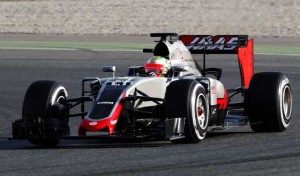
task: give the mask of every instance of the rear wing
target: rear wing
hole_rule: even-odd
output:
[[[242,48],[247,46],[248,42],[248,36],[246,35],[218,35],[214,36],[208,35],[183,35],[179,36],[179,38],[190,51],[193,54],[237,54],[238,52],[238,48]]]
[[[254,73],[254,53],[253,55],[254,47],[254,43],[253,39],[248,40],[248,35],[218,35],[214,36],[208,35],[179,35],[175,33],[151,33],[150,36],[153,37],[161,37],[158,44],[162,41],[168,40],[172,43],[178,40],[182,41],[191,54],[203,54],[203,69],[205,69],[205,65],[206,59],[205,55],[210,54],[237,54],[240,68],[241,76],[241,82],[243,87],[249,87],[250,82],[252,77]],[[155,49],[144,49],[143,52],[150,53],[154,53],[155,55],[159,55],[162,48],[156,45]],[[169,54],[169,51],[165,52],[164,51],[164,55]]]
[[[254,44],[253,39],[248,40],[248,35],[218,35],[214,36],[206,35],[182,35],[178,37],[184,44],[189,51],[193,54],[204,54],[204,69],[205,67],[205,54],[237,54],[240,67],[241,77],[241,82],[243,87],[249,87],[250,82],[254,73],[254,63],[253,46]]]

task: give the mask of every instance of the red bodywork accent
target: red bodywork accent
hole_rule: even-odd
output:
[[[241,48],[238,49],[238,56],[240,64],[241,64],[243,77],[243,86],[248,88],[252,77],[254,73],[254,55],[253,57],[254,49],[254,44],[253,39],[249,39],[251,40],[248,40],[248,44],[247,47]]]
[[[223,110],[227,109],[229,101],[228,97],[228,93],[226,89],[224,87],[225,94],[224,92],[224,97],[223,98],[219,98],[217,99],[217,103],[219,106],[219,108],[217,109]]]
[[[103,120],[103,119],[98,120],[84,119],[83,120],[78,130],[78,135],[85,135],[87,130],[92,132],[99,131],[103,130],[108,129],[109,134],[113,134],[117,123],[117,121],[123,109],[124,105],[121,103],[119,103],[116,108],[112,115],[113,116],[107,117],[107,118]]]

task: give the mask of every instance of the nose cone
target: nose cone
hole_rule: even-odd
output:
[[[103,119],[91,119],[87,117],[83,119],[79,128],[80,129],[84,131],[92,131],[90,132],[100,131],[108,129],[109,134],[113,134],[119,117],[123,108],[123,106],[120,102],[116,107],[112,115]]]
[[[87,131],[92,131],[90,132],[98,131],[102,130],[108,127],[109,127],[109,123],[110,121],[109,119],[103,120],[94,120],[96,121],[88,119],[83,119],[83,121],[82,121],[80,126]]]

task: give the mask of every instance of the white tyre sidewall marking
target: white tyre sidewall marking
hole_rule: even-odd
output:
[[[279,87],[279,91],[280,105],[280,112],[282,125],[286,128],[289,126],[290,122],[291,113],[292,109],[292,96],[290,97],[291,99],[291,104],[287,106],[290,106],[290,108],[287,108],[288,114],[287,112],[288,117],[286,117],[286,113],[284,111],[284,104],[286,91],[289,91],[291,93],[290,87],[287,85],[289,85],[289,81],[288,78],[285,78],[281,83]],[[287,121],[289,122],[286,122]]]
[[[65,96],[65,97],[69,97],[68,96],[66,89],[62,86],[59,86],[59,87],[55,89],[56,90],[52,93],[51,97],[51,101],[50,101],[52,106],[53,105],[56,103],[57,103],[57,102],[61,97],[62,99],[61,95],[59,98],[58,96],[61,91],[64,92]]]

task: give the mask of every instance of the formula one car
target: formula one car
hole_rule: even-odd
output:
[[[70,117],[81,117],[82,121],[78,128],[78,136],[82,137],[95,134],[100,138],[103,136],[115,138],[139,138],[155,140],[163,140],[168,139],[173,143],[197,143],[204,139],[208,131],[223,130],[232,126],[250,125],[254,132],[282,132],[289,126],[292,112],[292,94],[289,80],[284,74],[275,72],[264,72],[254,74],[253,45],[253,39],[248,40],[248,35],[219,35],[215,36],[203,35],[178,35],[174,33],[152,33],[150,37],[161,37],[154,49],[144,49],[144,52],[151,52],[153,56],[166,58],[171,65],[169,72],[162,76],[150,75],[146,66],[135,66],[129,67],[126,76],[105,78],[87,77],[82,79],[82,95],[77,98],[69,98],[67,91],[62,85],[54,81],[37,81],[31,84],[25,95],[21,119],[13,121],[13,139],[26,139],[32,144],[44,146],[54,146],[58,144],[60,139],[70,135],[70,129],[68,123]],[[206,68],[206,58],[207,54],[237,54],[241,78],[241,87],[227,90],[219,80],[222,74],[222,69],[216,68]],[[203,54],[203,63],[201,68],[192,54]],[[162,72],[165,68],[159,66],[153,59],[149,64]],[[102,71],[115,73],[115,66],[105,66]],[[78,105],[81,107],[79,113],[71,114],[70,110]],[[241,96],[243,101],[232,103],[232,98],[237,95]],[[86,110],[87,103],[91,106]]]

